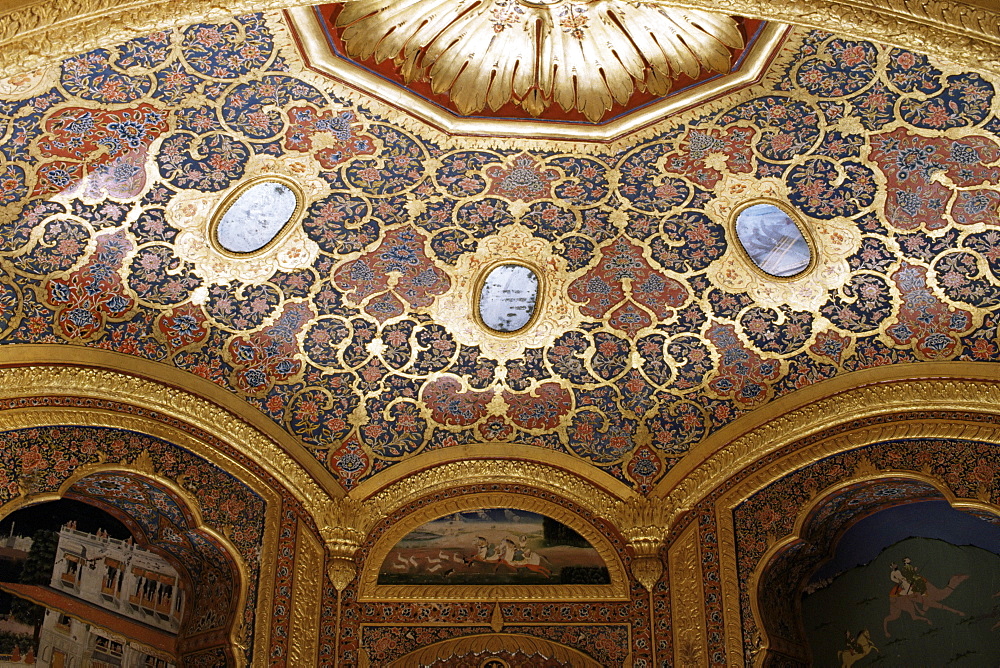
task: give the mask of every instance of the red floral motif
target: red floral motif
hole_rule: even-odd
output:
[[[145,164],[150,144],[168,129],[167,113],[148,104],[141,104],[136,107],[105,111],[73,107],[62,109],[47,120],[44,125],[45,133],[37,144],[41,157],[54,159],[40,164],[33,196],[71,191],[78,187],[86,176],[92,177],[87,190],[87,196],[100,197],[102,190],[112,197],[125,198],[136,196],[145,186]]]
[[[503,392],[503,398],[510,408],[508,415],[509,419],[516,425],[526,429],[553,429],[557,427],[563,418],[572,408],[572,396],[570,392],[557,383],[543,383],[530,392],[517,394],[507,391]]]
[[[893,275],[892,279],[898,288],[903,301],[899,309],[896,323],[886,328],[886,333],[897,345],[911,345],[916,354],[926,360],[948,359],[955,354],[959,337],[974,326],[971,312],[949,306],[934,295],[927,284],[927,268],[904,263]]]
[[[360,126],[353,111],[343,111],[339,113],[332,110],[320,112],[310,107],[295,107],[288,110],[289,128],[285,136],[284,144],[287,149],[311,153],[325,169],[331,170],[353,156],[374,154],[375,150],[371,136],[357,134],[357,130]]]
[[[850,347],[853,341],[849,338],[831,330],[822,332],[816,336],[816,341],[809,347],[810,351],[819,356],[825,357],[831,361],[837,366],[841,366],[848,355]]]
[[[510,160],[506,168],[496,165],[489,167],[485,172],[491,181],[490,189],[488,194],[500,196],[513,200],[521,200],[529,202],[551,197],[552,184],[559,176],[558,171],[554,169],[544,169],[534,157],[526,153],[521,153]]]
[[[667,320],[674,315],[673,309],[682,306],[688,298],[688,292],[683,284],[653,269],[643,255],[642,249],[622,236],[603,249],[601,258],[596,267],[570,284],[569,297],[582,305],[581,312],[586,316],[600,320],[610,312],[608,323],[614,328],[625,332],[634,337],[638,331],[654,324],[654,319]]]
[[[227,348],[228,356],[235,369],[232,375],[232,382],[237,389],[247,394],[263,394],[277,382],[285,381],[300,372],[303,363],[297,358],[300,353],[297,337],[305,326],[315,315],[309,306],[302,303],[288,303],[273,324],[251,335],[233,337]]]
[[[367,473],[370,465],[370,460],[358,440],[356,432],[352,432],[351,436],[343,442],[338,449],[330,453],[327,463],[331,471],[335,473],[342,484],[348,489],[353,488],[362,477]]]
[[[186,303],[166,311],[158,318],[157,325],[160,333],[166,342],[172,353],[201,342],[207,338],[209,325],[206,316],[202,307],[191,303]]]
[[[878,163],[887,180],[888,195],[884,207],[886,219],[899,230],[908,230],[923,227],[929,230],[940,229],[948,224],[946,213],[951,213],[956,222],[963,224],[986,223],[992,225],[1000,224],[997,215],[997,198],[990,190],[960,192],[948,212],[948,204],[954,194],[950,184],[960,187],[973,187],[1000,182],[1000,166],[987,166],[1000,160],[1000,146],[985,137],[968,137],[960,139],[930,138],[910,134],[905,128],[898,128],[892,132],[873,136],[871,140],[871,159]]]
[[[513,432],[513,429],[502,416],[489,416],[478,428],[480,434],[486,441],[503,441],[509,439]]]
[[[334,282],[356,305],[364,304],[365,312],[383,322],[390,318],[402,315],[405,311],[404,302],[412,308],[426,307],[433,303],[434,296],[442,294],[450,288],[450,281],[447,274],[433,265],[424,251],[425,237],[411,227],[405,227],[387,233],[379,247],[355,260],[342,265],[334,273]],[[399,278],[393,284],[394,275]]]
[[[56,322],[64,335],[69,338],[87,341],[95,339],[101,335],[107,318],[119,320],[127,317],[136,303],[127,293],[119,273],[125,257],[133,248],[125,233],[119,232],[97,236],[95,252],[85,265],[66,278],[48,280],[46,287],[47,301],[56,308]]]
[[[671,173],[683,174],[691,180],[704,188],[713,188],[721,177],[721,173],[713,167],[708,167],[706,159],[715,154],[724,155],[726,166],[731,173],[749,173],[754,169],[753,145],[757,130],[751,128],[732,126],[724,130],[713,129],[705,130],[690,130],[685,139],[679,143],[679,150],[667,156],[665,162]]]
[[[774,381],[781,375],[781,366],[778,360],[765,360],[743,344],[736,335],[734,326],[726,324],[714,324],[706,334],[719,353],[719,365],[718,372],[708,386],[722,398],[730,398],[742,408],[751,408],[765,402],[771,391],[769,382]]]
[[[465,426],[473,424],[478,421],[486,415],[487,406],[493,396],[493,391],[480,392],[472,391],[463,391],[461,384],[458,379],[452,376],[444,376],[425,385],[422,396],[424,402],[431,411],[432,420],[440,424]]]
[[[637,483],[639,492],[643,494],[648,493],[652,485],[659,477],[663,470],[663,465],[656,453],[648,445],[643,445],[636,449],[629,461],[627,468],[628,476]]]

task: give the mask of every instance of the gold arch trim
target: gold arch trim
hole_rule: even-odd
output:
[[[263,498],[266,504],[255,617],[254,665],[265,665],[270,642],[270,623],[281,498],[276,492],[220,453],[213,447],[183,431],[148,418],[101,410],[53,407],[0,410],[0,431],[57,426],[110,427],[143,433],[186,449],[229,472]],[[240,606],[244,605],[249,574],[246,566],[228,539],[204,524],[198,502],[191,493],[158,473],[153,462],[147,457],[132,461],[112,464],[98,463],[81,466],[60,487],[58,493],[25,493],[0,507],[0,518],[25,506],[61,498],[67,489],[82,478],[99,471],[113,471],[133,473],[163,484],[182,499],[193,516],[197,528],[217,539],[232,555],[241,583]],[[236,624],[232,630],[230,640],[238,655],[245,651],[247,630]]]
[[[568,600],[628,600],[628,579],[621,557],[609,540],[576,514],[553,502],[531,496],[502,492],[463,495],[430,504],[410,513],[394,524],[382,535],[368,554],[361,574],[358,596],[358,601],[387,600],[457,600],[518,601],[541,600],[551,601]],[[581,535],[596,549],[609,571],[611,583],[606,585],[382,585],[378,584],[379,571],[389,552],[406,535],[426,522],[457,512],[464,512],[484,508],[508,508],[543,514],[565,524]]]
[[[620,504],[619,498],[595,486],[584,478],[559,468],[534,462],[510,459],[482,459],[449,462],[433,468],[413,473],[366,499],[363,503],[382,514],[388,514],[422,497],[452,488],[483,483],[523,485],[552,493],[599,515],[607,515]]]
[[[869,39],[946,58],[974,70],[989,70],[1000,74],[1000,8],[991,0],[764,0],[659,0],[659,4],[731,14],[820,29],[857,38]],[[260,3],[249,0],[77,0],[71,5],[53,0],[11,0],[0,13],[0,77],[15,76],[50,65],[66,57],[157,31],[203,22],[222,21],[234,15],[260,10]],[[315,4],[309,0],[273,0],[268,9],[287,9]]]
[[[311,456],[300,443],[257,409],[221,387],[201,377],[165,364],[110,351],[57,344],[4,345],[4,366],[0,368],[0,399],[45,396],[74,396],[108,400],[136,406],[178,419],[219,439],[255,461],[284,486],[316,517],[330,498],[344,497],[344,490],[329,471]]]
[[[830,497],[843,489],[859,483],[895,479],[906,479],[925,483],[937,490],[952,507],[961,510],[969,509],[988,512],[994,515],[1000,516],[1000,506],[979,500],[961,499],[954,494],[943,481],[929,475],[907,471],[895,471],[889,470],[872,473],[861,473],[839,482],[823,490],[803,508],[799,510],[792,533],[771,546],[763,555],[752,573],[748,583],[751,608],[755,624],[761,632],[760,650],[755,659],[754,666],[762,666],[770,645],[763,622],[757,595],[760,580],[772,560],[789,546],[801,540],[807,540],[803,535],[808,517],[818,508],[827,503]]]
[[[418,649],[390,663],[387,668],[405,668],[415,666],[432,665],[439,661],[455,658],[465,657],[471,654],[478,656],[485,653],[519,653],[529,656],[538,656],[548,659],[553,659],[578,668],[601,668],[599,663],[589,656],[575,649],[537,637],[520,634],[497,633],[467,636],[443,641]]]
[[[719,430],[697,445],[659,484],[651,496],[662,499],[667,526],[673,526],[683,513],[695,505],[721,483],[760,459],[806,437],[815,435],[852,420],[932,410],[947,410],[1000,416],[1000,378],[996,364],[983,362],[903,364],[848,373],[780,398]],[[956,429],[962,434],[971,430],[970,435],[953,437],[976,438],[972,434],[989,427],[979,426]],[[913,429],[912,425],[901,426],[902,431]],[[842,447],[850,449],[851,444],[845,441]]]
[[[624,483],[605,472],[573,456],[561,452],[539,448],[530,448],[531,461],[519,459],[525,455],[525,447],[506,443],[478,444],[427,451],[408,458],[363,481],[349,493],[349,497],[360,499],[377,497],[381,503],[398,496],[409,497],[424,490],[420,485],[433,485],[436,489],[442,480],[449,480],[446,475],[457,476],[451,479],[452,485],[486,481],[492,476],[500,476],[509,482],[548,485],[552,490],[580,497],[579,502],[587,508],[590,495],[601,492],[595,503],[605,503],[612,497],[623,499],[634,495],[634,491]],[[415,475],[421,477],[418,485],[409,481]]]

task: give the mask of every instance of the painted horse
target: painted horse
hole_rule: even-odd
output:
[[[544,575],[547,578],[551,577],[551,571],[541,563],[543,555],[522,549],[518,549],[512,541],[508,539],[504,539],[500,544],[498,548],[499,556],[499,563],[515,569],[525,568],[530,571]]]
[[[941,602],[952,594],[954,590],[958,585],[969,577],[968,575],[956,575],[951,578],[947,586],[943,588],[938,588],[928,581],[926,585],[926,594],[890,595],[889,615],[886,616],[883,622],[883,629],[886,637],[891,637],[887,626],[890,621],[898,619],[904,612],[910,615],[911,619],[925,621],[930,625],[934,625],[924,614],[931,608],[941,609],[962,616],[966,614],[945,605]],[[923,610],[919,610],[919,606],[923,606]]]
[[[855,640],[855,644],[860,648],[860,652],[849,648],[838,652],[838,656],[841,662],[841,668],[850,668],[873,651],[879,652],[877,647],[871,641],[869,629],[862,630]]]

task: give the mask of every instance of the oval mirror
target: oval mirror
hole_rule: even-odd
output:
[[[489,328],[497,332],[510,333],[521,329],[530,322],[535,312],[539,285],[538,277],[533,270],[525,266],[516,264],[503,264],[490,270],[484,278],[478,299],[479,315],[483,323]]]
[[[736,235],[740,244],[752,262],[760,269],[771,276],[784,278],[794,276],[806,270],[812,261],[812,251],[799,225],[788,212],[774,204],[765,202],[751,205],[741,210],[738,215],[735,226]]]
[[[264,248],[278,236],[292,218],[300,205],[299,196],[288,184],[274,180],[261,180],[236,192],[228,206],[224,210],[215,230],[216,242],[224,249],[233,253],[243,254],[256,252]]]

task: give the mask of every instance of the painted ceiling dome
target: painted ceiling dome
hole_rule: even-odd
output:
[[[911,503],[995,525],[1000,514],[1000,232],[1000,15],[977,0],[884,10],[863,0],[762,8],[752,0],[733,0],[721,16],[707,2],[368,1],[312,6],[289,0],[264,12],[240,2],[153,3],[125,14],[117,2],[95,0],[91,12],[63,15],[43,1],[0,10],[0,460],[0,515],[62,496],[102,508],[127,525],[137,544],[168,561],[191,604],[156,657],[182,666],[259,665],[538,665],[740,665],[773,661],[806,666],[837,641],[803,627],[799,602],[852,527]],[[949,605],[985,621],[993,609],[952,565],[963,537],[934,525],[905,545],[882,532],[875,561],[883,586],[850,623],[852,648],[907,622],[890,619],[888,564],[904,549],[936,589],[955,581]],[[865,564],[841,553],[829,592],[844,592]],[[45,583],[3,583],[0,587],[68,603]],[[939,638],[907,637],[908,653],[935,652]],[[991,570],[1000,560],[978,552],[974,563]],[[57,666],[54,643],[38,660]],[[986,531],[976,549],[993,550]]]

